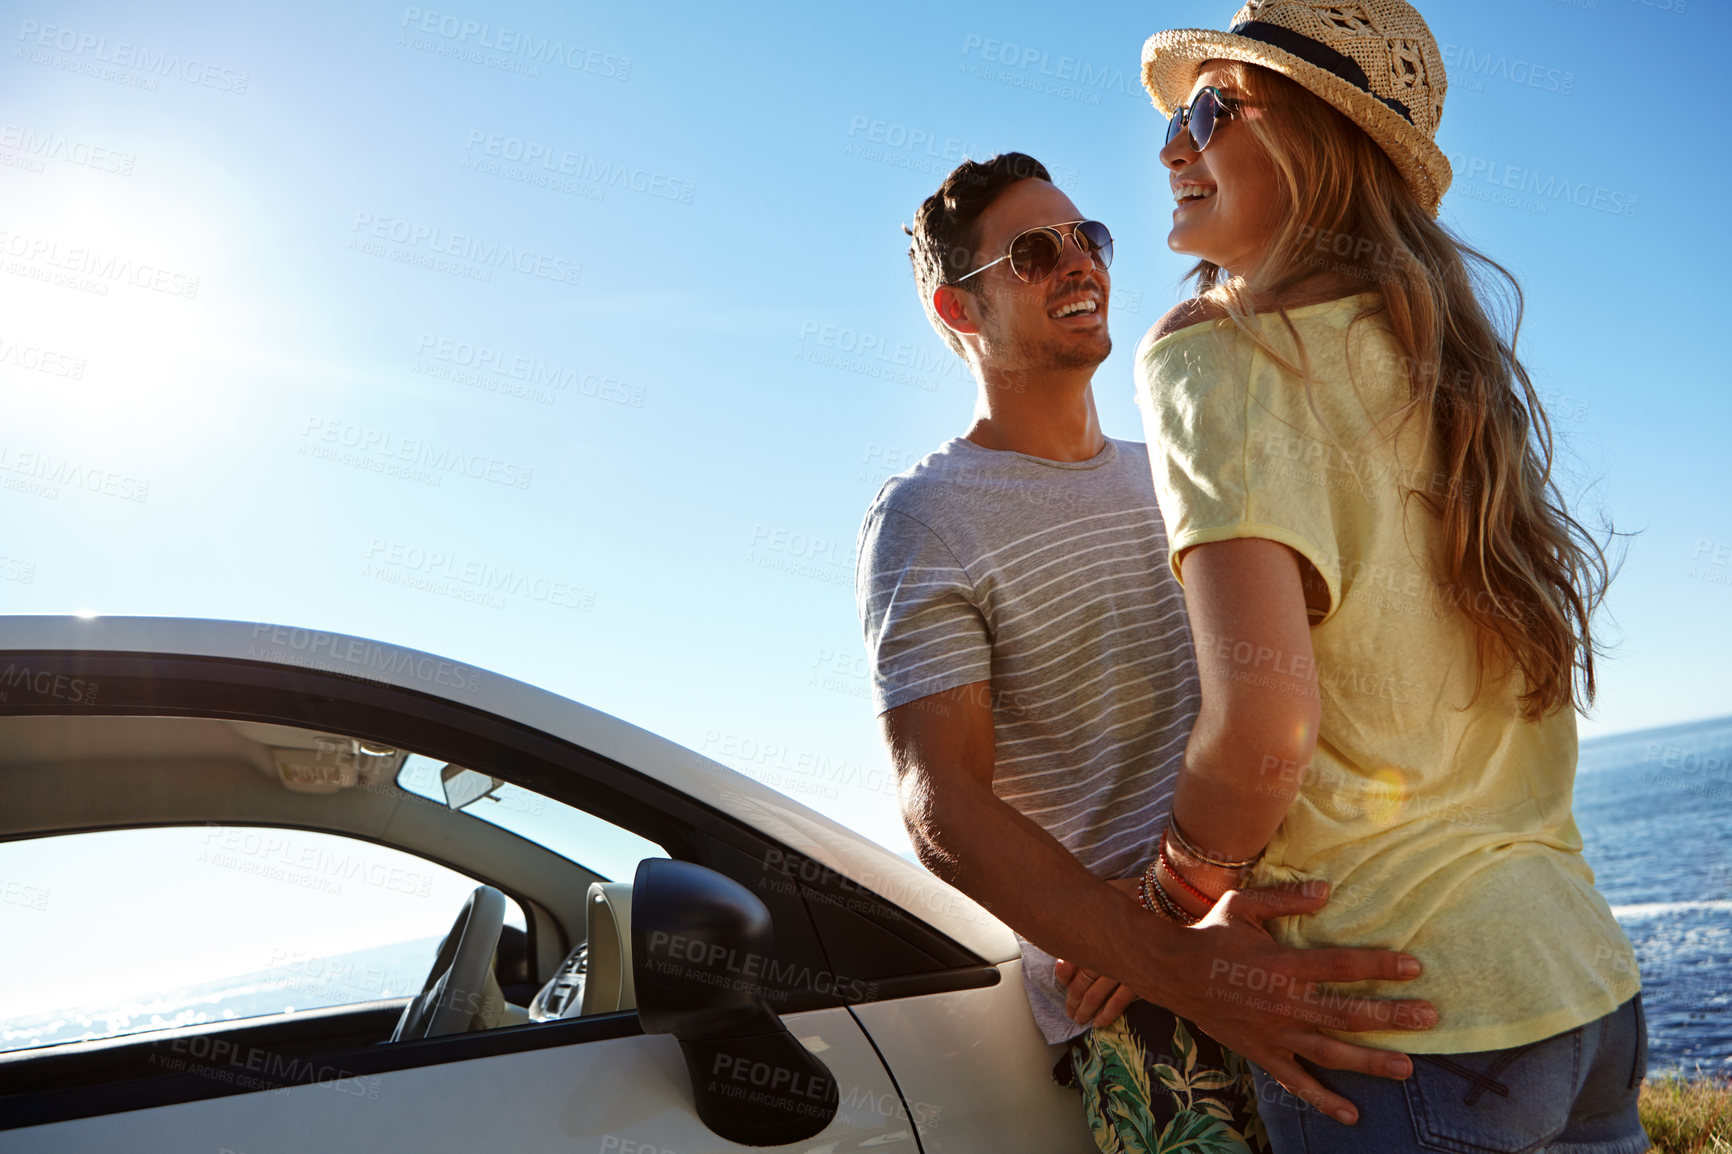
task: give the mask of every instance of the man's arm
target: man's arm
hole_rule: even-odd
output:
[[[888,710],[880,719],[896,770],[905,824],[921,861],[934,873],[979,902],[1000,919],[1037,943],[1064,940],[1062,956],[1079,960],[1113,956],[1125,921],[1142,913],[1132,899],[1093,876],[1060,842],[991,792],[995,745],[988,684],[981,681]],[[1066,909],[1054,904],[1056,896],[1064,894]]]
[[[1404,980],[1418,975],[1418,961],[1391,951],[1360,949],[1293,950],[1276,944],[1262,927],[1263,919],[1311,912],[1323,905],[1323,895],[1288,889],[1228,893],[1198,925],[1187,930],[1142,909],[1132,897],[1093,875],[1056,839],[993,794],[994,738],[988,682],[977,682],[892,708],[880,720],[898,775],[904,821],[922,862],[1044,950],[1101,974],[1110,974],[1131,991],[1194,1022],[1217,1041],[1265,1068],[1289,1090],[1346,1122],[1357,1116],[1350,1102],[1326,1090],[1295,1061],[1296,1054],[1322,1066],[1399,1079],[1412,1071],[1406,1056],[1332,1039],[1320,1027],[1344,1031],[1427,1027],[1436,1021],[1429,1002],[1374,1002],[1330,996],[1315,985],[1373,979]]]

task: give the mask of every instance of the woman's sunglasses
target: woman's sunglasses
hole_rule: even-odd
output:
[[[1188,127],[1194,151],[1201,152],[1206,148],[1220,119],[1233,117],[1237,109],[1236,104],[1217,88],[1205,87],[1199,92],[1190,105],[1178,107],[1169,122],[1164,144],[1171,144],[1183,129]]]
[[[1113,252],[1113,238],[1105,225],[1097,221],[1086,220],[1033,228],[1018,234],[1012,239],[1005,255],[959,278],[958,284],[1008,260],[1014,274],[1025,283],[1040,283],[1053,274],[1061,260],[1065,238],[1070,236],[1080,250],[1091,257],[1096,268],[1103,270],[1110,268]]]

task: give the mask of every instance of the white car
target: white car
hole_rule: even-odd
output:
[[[1055,1056],[1031,1022],[1014,935],[980,907],[909,862],[748,778],[622,721],[535,688],[456,662],[377,641],[267,624],[144,618],[0,617],[0,1148],[14,1154],[105,1151],[237,1154],[402,1150],[696,1154],[772,1146],[819,1152],[1093,1151],[1077,1094],[1050,1081]]]

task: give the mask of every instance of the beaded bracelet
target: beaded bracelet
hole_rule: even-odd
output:
[[[1181,925],[1187,927],[1195,925],[1201,918],[1187,913],[1173,901],[1157,878],[1154,882],[1152,891],[1163,912],[1172,920]]]
[[[1196,899],[1212,907],[1216,900],[1190,882],[1178,869],[1168,853],[1164,839],[1162,839],[1158,852],[1158,861],[1179,884]]]
[[[1266,851],[1260,850],[1254,857],[1241,861],[1223,861],[1212,858],[1194,846],[1182,832],[1175,818],[1169,817],[1167,832],[1188,855],[1207,865],[1218,868],[1244,871],[1251,868],[1260,862]]]
[[[1155,862],[1151,862],[1144,872],[1139,883],[1139,897],[1146,909],[1158,913],[1183,926],[1193,925],[1200,919],[1186,914],[1168,895],[1155,872]]]

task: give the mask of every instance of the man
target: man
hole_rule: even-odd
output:
[[[1326,1091],[1295,1060],[1401,1078],[1412,1068],[1405,1056],[1350,1044],[1321,1032],[1428,1023],[1423,1002],[1320,1004],[1312,982],[1412,978],[1419,965],[1403,955],[1378,950],[1292,950],[1275,945],[1261,921],[1316,911],[1325,895],[1288,889],[1229,893],[1198,926],[1184,930],[1139,903],[1135,881],[1158,846],[1199,697],[1182,591],[1171,574],[1145,446],[1102,436],[1090,388],[1094,371],[1109,353],[1110,234],[1078,211],[1032,157],[1010,153],[957,167],[917,214],[911,257],[927,317],[975,375],[979,390],[970,430],[883,487],[861,526],[857,596],[874,669],[874,690],[911,837],[925,865],[994,912],[1024,939],[1024,974],[1034,1015],[1049,1042],[1071,1042],[1057,1074],[1079,1081],[1099,1142],[1157,1132],[1181,1112],[1221,1150],[1262,1143],[1245,1056],[1266,1067],[1290,1089],[1339,1117],[1352,1104]],[[1124,1118],[1140,1057],[1153,1093]],[[1167,1085],[1159,1065],[1188,1083],[1182,1091]]]

